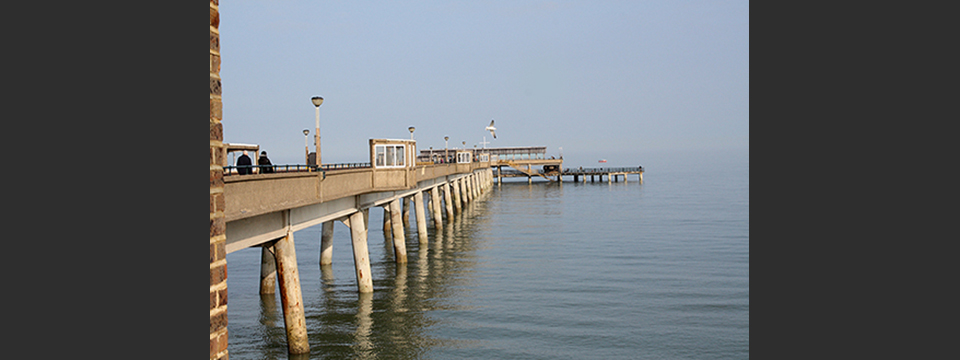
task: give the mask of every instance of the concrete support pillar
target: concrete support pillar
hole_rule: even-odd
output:
[[[483,179],[483,171],[480,171],[475,173],[476,177],[476,183],[478,194],[482,194],[485,193],[486,189],[483,185],[484,180]]]
[[[453,219],[454,215],[451,192],[451,186],[446,181],[443,185],[444,198],[445,204],[445,208],[448,220],[449,221]]]
[[[462,213],[462,210],[460,190],[459,179],[453,181],[453,186],[452,186],[454,205],[457,213]]]
[[[281,301],[287,338],[288,350],[290,354],[302,354],[309,353],[309,347],[305,322],[305,316],[300,285],[294,241],[292,232],[288,232],[286,236],[276,241],[273,247],[275,254],[277,273],[279,280]]]
[[[594,181],[594,175],[592,175],[590,176],[591,180],[591,183],[595,182]]]
[[[532,177],[528,175],[528,184],[532,184]]]
[[[497,169],[497,182],[498,184],[502,184],[502,176],[501,172],[502,166],[498,166]]]
[[[369,229],[369,208],[367,208],[362,210],[363,214],[364,226],[365,229]]]
[[[405,246],[405,241],[404,228],[401,220],[402,215],[400,211],[393,211],[399,209],[401,201],[398,197],[392,201],[390,205],[391,209],[391,216],[393,235],[393,243],[396,263],[407,263],[407,256]]]
[[[643,181],[643,175],[641,172],[639,175],[639,181],[642,185]]]
[[[469,201],[471,202],[475,200],[476,198],[476,194],[473,187],[473,178],[472,174],[471,174],[466,177],[466,188],[469,195]]]
[[[485,169],[478,172],[478,180],[479,188],[481,191],[481,193],[485,193],[488,189],[486,185],[487,181],[486,176],[486,171]]]
[[[367,243],[367,215],[363,212],[357,212],[349,216],[349,219],[344,223],[351,228],[352,245],[358,288],[358,292],[363,293],[369,293],[373,291],[368,248]]]
[[[460,178],[460,184],[461,196],[463,201],[463,205],[465,208],[468,204],[470,200],[469,191],[468,193],[466,185],[467,183],[467,176],[465,176]]]
[[[431,190],[431,199],[433,214],[434,225],[436,229],[441,230],[443,226],[442,223],[442,212],[440,203],[439,188],[434,186]]]
[[[260,284],[260,288],[259,292],[261,295],[266,294],[275,294],[276,284],[276,262],[273,250],[273,242],[262,244],[261,247],[261,263]]]
[[[402,224],[405,228],[409,227],[410,207],[411,202],[409,196],[403,198],[402,205],[403,209]]]
[[[415,209],[416,215],[416,219],[418,230],[418,235],[420,244],[428,243],[427,229],[426,222],[425,210],[424,205],[425,205],[422,192],[418,191],[414,196]]]
[[[463,207],[466,208],[467,205],[469,200],[467,193],[465,190],[465,177],[462,177],[458,179],[458,191],[459,191]]]
[[[478,184],[478,175],[474,172],[471,176],[471,182],[473,194],[474,199],[478,198],[480,194]]]
[[[322,228],[320,250],[320,256],[319,265],[328,265],[332,264],[332,245],[334,225],[334,221],[327,221],[322,224]]]
[[[382,206],[383,212],[383,223],[382,228],[385,234],[385,237],[392,239],[392,231],[391,210],[389,204],[385,204]]]
[[[470,191],[471,195],[471,201],[475,200],[476,199],[478,195],[476,191],[475,183],[476,177],[474,173],[471,173],[468,177],[468,191]]]

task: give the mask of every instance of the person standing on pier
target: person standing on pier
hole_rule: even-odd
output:
[[[248,151],[244,150],[242,155],[237,159],[237,171],[238,175],[244,175],[252,173],[251,166],[252,166],[252,162],[248,155]]]
[[[271,161],[267,157],[267,153],[263,150],[258,160],[258,165],[260,165],[260,173],[262,174],[271,173],[275,173]]]

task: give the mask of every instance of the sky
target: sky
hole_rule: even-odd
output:
[[[321,95],[324,99],[320,112],[321,151],[323,163],[369,162],[368,139],[410,139],[409,126],[414,126],[418,149],[444,149],[444,136],[450,136],[449,146],[486,147],[546,146],[548,155],[564,155],[564,167],[630,166],[644,162],[646,156],[667,151],[749,149],[749,1],[273,1],[229,0],[219,3],[224,143],[258,144],[275,164],[304,163],[304,129],[310,129],[309,145],[312,149],[316,114],[310,98]],[[494,119],[497,139],[484,128]]]

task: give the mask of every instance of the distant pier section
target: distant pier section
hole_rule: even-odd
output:
[[[421,150],[417,160],[419,164],[460,163],[474,161],[489,162],[490,166],[495,169],[494,174],[498,183],[502,183],[502,178],[515,177],[527,177],[529,183],[538,176],[551,181],[563,182],[563,176],[570,176],[574,182],[585,182],[588,176],[591,182],[602,181],[604,177],[610,182],[627,181],[627,175],[637,175],[638,181],[642,183],[644,170],[642,166],[632,167],[621,167],[579,168],[564,169],[562,156],[558,158],[547,155],[546,146],[534,146],[530,147],[510,147],[467,149],[435,149]]]

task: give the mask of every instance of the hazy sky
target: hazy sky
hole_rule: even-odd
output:
[[[324,163],[368,161],[367,144],[369,138],[409,139],[408,126],[415,126],[419,149],[444,148],[443,136],[450,135],[450,147],[479,145],[485,135],[489,146],[546,146],[549,154],[558,155],[562,146],[566,167],[596,166],[599,158],[610,158],[609,166],[640,164],[648,152],[694,149],[749,149],[749,1],[266,1],[230,0],[220,2],[224,143],[258,143],[275,164],[303,163],[304,129],[309,129],[311,149],[316,112],[309,99],[317,94],[325,98],[321,111],[322,156]],[[492,119],[496,119],[497,140],[483,129]]]

